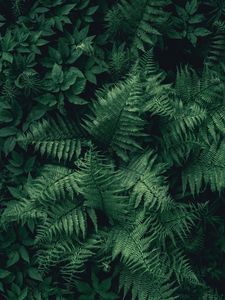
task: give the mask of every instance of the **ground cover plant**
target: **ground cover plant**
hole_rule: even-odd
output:
[[[221,0],[114,0],[110,1],[102,0],[0,0],[0,257],[0,298],[10,300],[71,300],[108,300],[112,299],[137,300],[225,300],[225,202],[224,198],[225,176],[225,1]]]

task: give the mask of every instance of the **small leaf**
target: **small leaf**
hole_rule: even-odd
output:
[[[63,82],[63,74],[62,67],[59,65],[55,63],[53,67],[51,75],[52,75],[52,79],[56,82],[61,83]]]
[[[194,34],[197,36],[202,36],[202,37],[210,34],[211,32],[205,28],[201,27],[198,27],[200,28],[196,28],[194,31]]]
[[[75,95],[71,95],[69,96],[68,97],[68,101],[73,104],[80,105],[84,105],[88,103],[89,102]]]
[[[191,24],[196,24],[202,22],[204,20],[204,16],[200,14],[197,14],[193,16],[189,19],[188,23],[189,22]]]
[[[18,132],[17,128],[13,127],[3,127],[5,128],[1,128],[0,131],[0,137],[6,137],[14,135]]]
[[[193,1],[188,1],[185,6],[186,11],[191,15],[192,15],[197,11],[198,7],[198,1],[196,0],[191,0]]]
[[[38,270],[32,267],[28,269],[28,274],[30,278],[38,281],[43,281],[42,277]]]
[[[96,77],[92,72],[88,71],[84,73],[86,74],[85,75],[88,81],[96,85],[97,83]]]
[[[61,6],[56,8],[56,15],[61,15],[59,16],[64,15],[68,15],[71,11],[76,5],[77,4],[66,4],[68,5]]]
[[[9,267],[16,264],[19,260],[19,253],[16,251],[12,251],[9,255],[9,257],[7,261],[7,267]]]
[[[29,254],[25,247],[24,246],[20,246],[19,251],[21,258],[25,261],[29,263],[30,263]]]
[[[1,279],[5,278],[11,274],[12,273],[8,271],[3,269],[0,269],[0,279]]]
[[[10,63],[14,62],[13,61],[13,55],[12,54],[7,52],[3,52],[2,56],[2,60],[4,60]]]
[[[28,288],[26,287],[20,294],[19,298],[18,299],[18,300],[22,300],[27,299],[26,296],[27,298],[28,292]]]

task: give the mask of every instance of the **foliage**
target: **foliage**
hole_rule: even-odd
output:
[[[225,62],[224,57],[225,1],[129,0],[108,1],[19,0],[0,2],[0,206],[0,299],[58,300],[73,299],[191,300],[222,300],[225,296],[224,282],[225,278],[224,254],[225,250],[224,200],[225,176]]]

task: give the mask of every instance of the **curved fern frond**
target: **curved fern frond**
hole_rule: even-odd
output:
[[[74,234],[77,236],[82,236],[84,239],[86,235],[87,223],[87,216],[84,206],[78,205],[68,202],[63,204],[59,204],[52,206],[50,211],[48,211],[48,217],[44,223],[39,225],[37,230],[36,241],[38,243],[42,243],[50,241],[56,237],[64,236],[69,237]]]
[[[85,272],[85,265],[96,252],[99,248],[99,244],[100,240],[95,237],[94,237],[87,239],[84,243],[80,244],[74,245],[68,257],[65,258],[65,262],[66,262],[65,266],[62,267],[61,272],[62,275],[65,279],[70,285],[74,285],[75,281],[80,277],[81,273]]]
[[[165,257],[165,261],[164,265],[168,266],[168,274],[171,273],[169,272],[174,273],[179,284],[186,283],[188,283],[192,285],[196,285],[200,284],[200,283],[196,275],[193,271],[193,269],[191,265],[190,264],[189,260],[184,254],[182,250],[178,248],[171,250],[165,253]]]
[[[62,274],[66,281],[71,283],[79,278],[80,274],[85,270],[85,264],[91,256],[95,253],[99,246],[99,239],[93,236],[81,243],[74,242],[71,240],[59,240],[51,244],[43,245],[44,247],[37,252],[36,259],[40,269],[43,272],[48,272],[51,267],[64,263],[60,270]]]
[[[81,151],[81,147],[84,137],[81,132],[74,123],[67,119],[63,119],[61,116],[56,116],[56,118],[43,119],[32,124],[29,129],[24,135],[19,138],[19,142],[25,145],[33,145],[35,150],[41,154],[55,159],[67,161],[79,157]]]
[[[33,199],[39,203],[45,204],[63,201],[64,199],[71,200],[75,200],[79,190],[78,186],[76,182],[76,171],[72,169],[66,167],[53,165],[46,165],[41,171],[39,176],[31,181],[26,185],[26,190],[31,199]]]

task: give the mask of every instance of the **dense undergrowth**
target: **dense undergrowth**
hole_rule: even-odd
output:
[[[186,1],[154,0],[36,0],[0,0],[0,193],[0,298],[11,300],[61,300],[65,299],[92,300],[128,299],[136,300],[223,300],[225,296],[225,203],[224,199],[225,177],[225,0]]]

